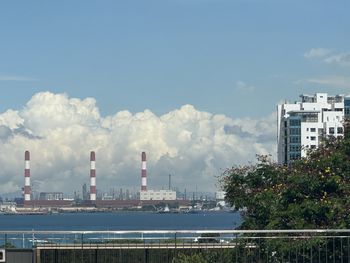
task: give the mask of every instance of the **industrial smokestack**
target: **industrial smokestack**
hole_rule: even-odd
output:
[[[30,153],[29,151],[25,151],[25,166],[24,175],[25,179],[24,190],[24,200],[26,201],[30,201],[31,199],[31,191],[30,174]]]
[[[146,153],[144,152],[142,152],[142,156],[141,157],[142,161],[141,170],[141,191],[147,191],[147,176],[146,159]]]
[[[95,158],[95,152],[93,151],[91,151],[90,156],[90,200],[94,201],[95,199],[96,201],[96,175]]]

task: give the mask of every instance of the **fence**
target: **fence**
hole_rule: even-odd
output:
[[[32,249],[36,254],[37,262],[89,262],[93,263],[102,262],[138,262],[142,263],[175,262],[182,262],[193,257],[201,258],[203,262],[235,262],[239,263],[252,262],[321,263],[350,263],[350,229],[326,230],[314,229],[312,230],[171,230],[149,231],[10,231],[0,231],[0,246],[5,247],[9,252],[11,248]]]

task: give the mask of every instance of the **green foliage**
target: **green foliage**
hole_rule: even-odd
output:
[[[193,253],[188,254],[184,253],[180,253],[175,257],[173,258],[172,263],[216,263],[233,262],[234,256],[233,251],[229,249],[223,249],[219,250],[209,250]]]
[[[183,254],[179,254],[176,258],[173,259],[172,263],[206,263],[208,262],[205,258],[203,254],[195,253],[197,254],[187,255]]]
[[[314,151],[310,151],[307,157],[297,161],[288,167],[274,163],[265,156],[258,157],[258,163],[250,165],[236,167],[226,170],[221,178],[222,187],[226,192],[226,199],[236,210],[241,212],[244,221],[240,229],[281,229],[350,228],[350,199],[346,197],[350,196],[350,133],[346,132],[344,138],[331,138],[324,141],[323,145]],[[346,131],[350,130],[347,124]]]
[[[6,243],[1,245],[0,248],[16,248],[15,245],[11,244],[13,243],[7,242]]]

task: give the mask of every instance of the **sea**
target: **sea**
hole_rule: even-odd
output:
[[[119,211],[118,212],[76,213],[63,213],[43,215],[0,215],[0,231],[44,230],[51,231],[61,230],[68,231],[90,231],[109,230],[113,231],[122,230],[216,230],[214,229],[223,230],[234,229],[240,225],[242,221],[238,213],[219,211],[212,212],[210,211],[205,211],[197,213],[166,213]]]

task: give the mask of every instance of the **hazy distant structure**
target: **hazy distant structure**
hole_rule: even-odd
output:
[[[139,199],[143,201],[148,200],[154,200],[158,201],[163,200],[176,200],[176,193],[175,191],[167,190],[157,190],[159,191],[152,190],[149,190],[145,191],[141,191],[139,194]]]
[[[224,201],[225,199],[226,192],[224,191],[219,191],[215,192],[215,197],[216,201]]]
[[[24,175],[25,179],[24,192],[24,200],[26,201],[30,201],[31,199],[31,191],[30,174],[30,153],[29,151],[25,151],[25,166]]]
[[[147,175],[146,158],[146,153],[144,152],[142,152],[141,157],[142,164],[141,165],[141,191],[147,191]]]
[[[147,178],[146,157],[146,153],[142,151],[141,158],[142,163],[141,166],[141,190],[138,194],[138,199],[144,201],[149,200],[147,201],[154,200],[176,200],[176,193],[175,191],[167,190],[153,191],[155,190],[147,190]]]
[[[91,151],[90,156],[90,199],[91,201],[95,201],[96,199],[96,174],[95,157],[95,152],[93,151]]]
[[[63,193],[61,192],[40,192],[39,199],[40,200],[63,200]]]
[[[74,191],[74,199],[65,199],[63,196],[63,192],[41,192],[38,198],[34,198],[30,181],[30,152],[25,150],[25,169],[24,174],[25,180],[23,189],[23,199],[18,200],[24,207],[33,209],[40,208],[51,208],[72,207],[78,204],[87,205],[92,205],[97,208],[113,208],[136,207],[140,207],[143,205],[154,205],[159,203],[159,201],[165,201],[170,204],[175,203],[185,205],[189,205],[189,203],[184,200],[177,200],[175,191],[160,190],[162,191],[147,190],[146,153],[142,151],[141,162],[142,160],[141,170],[141,188],[138,194],[139,198],[135,198],[135,195],[128,190],[130,189],[120,189],[120,200],[115,200],[114,196],[102,195],[102,191],[99,192],[97,197],[96,184],[96,167],[95,163],[96,159],[94,150],[90,152],[90,193],[88,190],[88,184],[84,184],[82,188],[82,197],[86,196],[87,202],[82,202],[79,191]]]
[[[120,188],[119,195],[119,200],[123,200],[123,190],[124,189]]]
[[[85,182],[82,187],[82,199],[84,200],[88,200],[88,195],[87,186]]]

